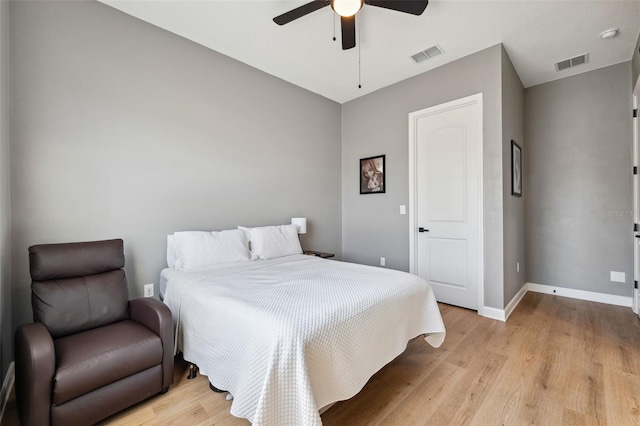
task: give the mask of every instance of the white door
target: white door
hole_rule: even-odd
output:
[[[432,287],[438,301],[475,310],[479,310],[482,278],[482,95],[475,95],[467,98],[430,108],[410,114],[410,158],[413,153],[413,175],[409,178],[413,181],[412,214],[412,272],[426,279]]]

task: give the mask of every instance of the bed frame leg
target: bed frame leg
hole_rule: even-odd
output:
[[[227,391],[221,390],[219,389],[214,386],[210,383],[209,386],[211,390],[217,393],[222,393]]]
[[[187,378],[188,379],[193,379],[197,377],[197,367],[195,364],[191,363],[189,365],[189,374]]]

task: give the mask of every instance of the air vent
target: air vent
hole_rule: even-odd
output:
[[[578,56],[555,63],[556,71],[560,71],[580,65],[585,64],[589,62],[589,53]]]
[[[428,48],[410,57],[417,63],[419,63],[444,53],[443,49],[439,45],[435,45]]]

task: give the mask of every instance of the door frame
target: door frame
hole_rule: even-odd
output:
[[[640,234],[638,231],[633,231],[633,243],[634,285],[632,303],[632,311],[640,316],[640,297],[639,290],[635,285],[640,279],[640,267],[639,263],[640,251],[640,239],[636,237]],[[632,148],[633,152],[632,156],[633,166],[638,167],[640,151],[640,118],[636,117],[632,119],[633,143]],[[633,192],[634,224],[640,224],[640,201],[639,197],[640,187],[640,175],[634,173],[633,178]],[[632,96],[632,109],[638,109],[640,97],[640,75],[636,81]]]
[[[469,105],[477,104],[479,110],[479,162],[478,166],[479,176],[479,243],[480,251],[479,256],[478,299],[478,314],[485,317],[484,298],[484,228],[483,211],[484,201],[483,196],[484,190],[483,167],[483,96],[481,92],[476,94],[409,113],[409,142],[409,225],[410,273],[417,274],[417,226],[416,222],[417,212],[417,186],[416,182],[417,176],[417,120],[424,117],[437,114]]]

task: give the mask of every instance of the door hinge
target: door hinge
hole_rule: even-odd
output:
[[[633,112],[633,118],[637,118],[637,115],[638,109],[634,109]]]
[[[633,175],[637,175],[638,173],[638,168],[639,167],[635,166],[633,168]]]
[[[634,281],[634,288],[637,289],[638,289],[638,281],[636,281],[638,280]]]
[[[634,232],[638,232],[638,224],[636,223],[634,223],[633,230]]]

